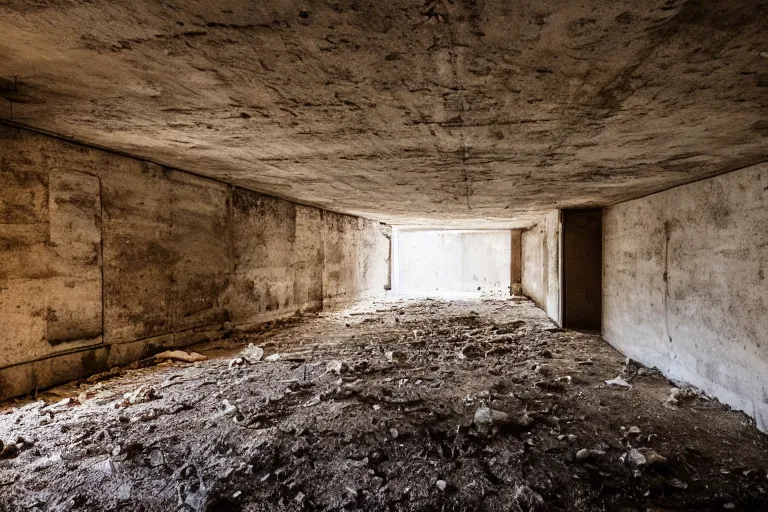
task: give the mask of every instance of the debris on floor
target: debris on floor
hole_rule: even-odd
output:
[[[187,352],[180,350],[174,350],[170,351],[165,351],[155,355],[154,358],[157,361],[164,361],[168,360],[177,361],[188,363],[192,363],[201,361],[205,361],[208,357],[195,352]]]
[[[595,335],[559,329],[527,300],[440,301],[436,300],[402,300],[363,304],[352,310],[314,315],[239,335],[215,351],[184,352],[193,359],[168,357],[177,364],[121,369],[94,381],[88,379],[40,394],[37,400],[17,400],[0,408],[0,511],[91,511],[124,510],[165,511],[363,510],[368,511],[447,510],[533,511],[760,510],[768,498],[768,441],[746,417],[693,390],[674,386],[656,371],[624,358]]]

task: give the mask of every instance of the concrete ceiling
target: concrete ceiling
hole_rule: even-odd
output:
[[[302,202],[399,224],[484,226],[529,224],[543,212],[558,207],[605,205],[768,159],[768,0],[640,0],[629,2],[538,0],[347,0],[329,1],[259,0],[145,0],[5,0],[0,9],[0,117]]]

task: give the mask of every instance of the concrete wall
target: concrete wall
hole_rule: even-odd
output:
[[[510,292],[511,266],[511,238],[509,230],[479,231],[443,231],[399,230],[396,235],[398,239],[397,266],[398,272],[396,293],[412,295],[423,295],[460,292],[467,293],[501,296],[508,296]]]
[[[328,212],[324,212],[322,223],[322,233],[324,245],[323,286],[323,305],[327,308],[334,308],[346,305],[362,297],[384,297],[390,282],[390,250],[391,228],[382,224],[358,218]]]
[[[547,312],[548,316],[556,322],[560,322],[560,212],[556,210],[546,215],[537,225],[523,232],[522,237],[522,293],[530,298],[540,307]]]
[[[754,416],[760,429],[768,430],[768,243],[768,165],[763,164],[607,208],[604,215],[604,259],[603,330],[605,339],[624,353],[648,365],[656,366],[669,377],[691,383],[723,401]]]
[[[343,297],[345,301],[383,294],[389,278],[389,228],[371,221],[310,208],[146,162],[72,144],[0,124],[0,376],[0,400],[130,362],[160,350],[218,337],[225,325],[246,327],[303,310],[315,310],[323,307],[323,299]]]

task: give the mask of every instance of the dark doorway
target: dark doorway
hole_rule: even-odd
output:
[[[601,327],[602,303],[602,209],[592,209],[588,210],[563,210],[563,327],[599,331]]]

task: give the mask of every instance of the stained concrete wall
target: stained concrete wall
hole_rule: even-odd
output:
[[[548,316],[558,323],[560,319],[560,212],[556,210],[546,215],[537,225],[524,231],[522,235],[522,293],[530,298],[540,307],[547,312]]]
[[[400,230],[396,235],[398,239],[397,268],[398,275],[396,292],[409,295],[424,295],[450,293],[468,293],[499,296],[509,296],[512,265],[511,250],[512,242],[509,230],[478,231]]]
[[[657,367],[668,377],[691,383],[724,402],[755,417],[759,428],[768,430],[768,257],[768,165],[763,164],[607,208],[604,214],[603,332],[606,340],[624,353],[648,365]]]
[[[389,278],[389,228],[379,223],[304,206],[146,162],[57,140],[0,124],[0,388],[0,400],[133,361],[168,347],[182,346],[220,336],[225,327],[246,327],[299,311],[321,309],[325,297],[352,301],[366,296],[383,294]]]
[[[323,284],[323,304],[325,308],[334,308],[347,305],[361,297],[384,297],[390,282],[390,252],[391,228],[382,224],[354,217],[328,212],[324,212],[322,220],[322,233],[324,245]]]

